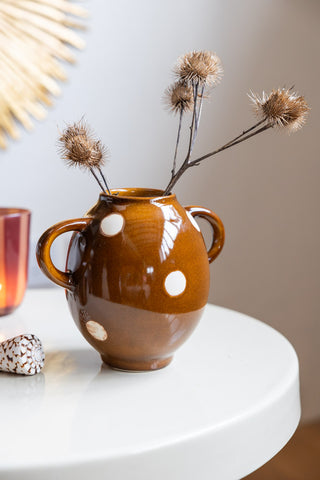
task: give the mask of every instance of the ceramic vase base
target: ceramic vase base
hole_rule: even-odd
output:
[[[165,367],[171,363],[173,356],[168,357],[159,359],[155,359],[147,361],[130,361],[109,356],[105,355],[101,355],[102,361],[111,368],[115,370],[130,372],[137,372],[152,371],[161,369]]]

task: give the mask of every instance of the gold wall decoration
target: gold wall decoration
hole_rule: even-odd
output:
[[[32,117],[38,120],[43,119],[46,115],[45,106],[52,105],[52,96],[60,95],[60,88],[59,81],[66,80],[66,74],[59,60],[74,63],[75,58],[71,47],[82,49],[84,45],[84,41],[73,29],[84,29],[84,24],[78,20],[87,17],[87,11],[82,7],[68,0],[0,0],[0,148],[6,148],[8,135],[16,140],[19,136],[18,122],[29,131],[33,126]]]

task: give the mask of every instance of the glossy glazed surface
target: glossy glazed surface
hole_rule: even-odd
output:
[[[11,313],[16,307],[20,305],[24,295],[27,281],[29,245],[30,211],[24,209],[12,208],[0,208],[0,316]]]
[[[161,197],[159,191],[140,189],[122,189],[112,192],[118,194],[113,196],[101,195],[97,203],[83,218],[60,223],[47,231],[39,242],[38,256],[40,264],[49,277],[67,289],[67,298],[72,315],[81,332],[91,345],[99,351],[104,361],[116,368],[136,370],[158,369],[169,363],[175,350],[188,338],[197,324],[208,298],[209,284],[209,264],[219,253],[223,244],[224,235],[222,222],[213,213],[202,207],[182,207],[174,195]],[[67,261],[67,273],[56,271],[50,263],[50,240],[64,231],[77,229],[70,242]],[[206,218],[213,227],[215,236],[211,247],[207,253],[201,232],[192,217],[197,215]]]

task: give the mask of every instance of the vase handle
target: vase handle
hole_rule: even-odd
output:
[[[43,273],[52,281],[58,285],[68,290],[72,291],[74,288],[72,273],[68,272],[63,272],[55,267],[52,262],[50,252],[53,241],[61,234],[71,231],[75,231],[82,232],[91,222],[93,218],[77,218],[79,219],[68,220],[55,224],[44,232],[37,243],[36,255],[39,266]]]
[[[221,251],[223,247],[225,238],[225,233],[223,224],[220,218],[213,212],[203,207],[199,206],[188,206],[184,208],[188,212],[194,217],[199,217],[204,219],[208,221],[212,228],[213,232],[213,240],[211,245],[208,251],[208,255],[209,263],[213,262],[218,255]]]

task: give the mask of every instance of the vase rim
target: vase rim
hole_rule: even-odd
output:
[[[111,189],[111,195],[105,193],[101,193],[100,196],[102,198],[112,198],[113,202],[116,199],[120,199],[132,201],[163,201],[172,200],[176,198],[175,194],[171,193],[167,195],[163,196],[163,190],[159,189],[138,187],[128,188]],[[118,193],[118,195],[114,194]]]

